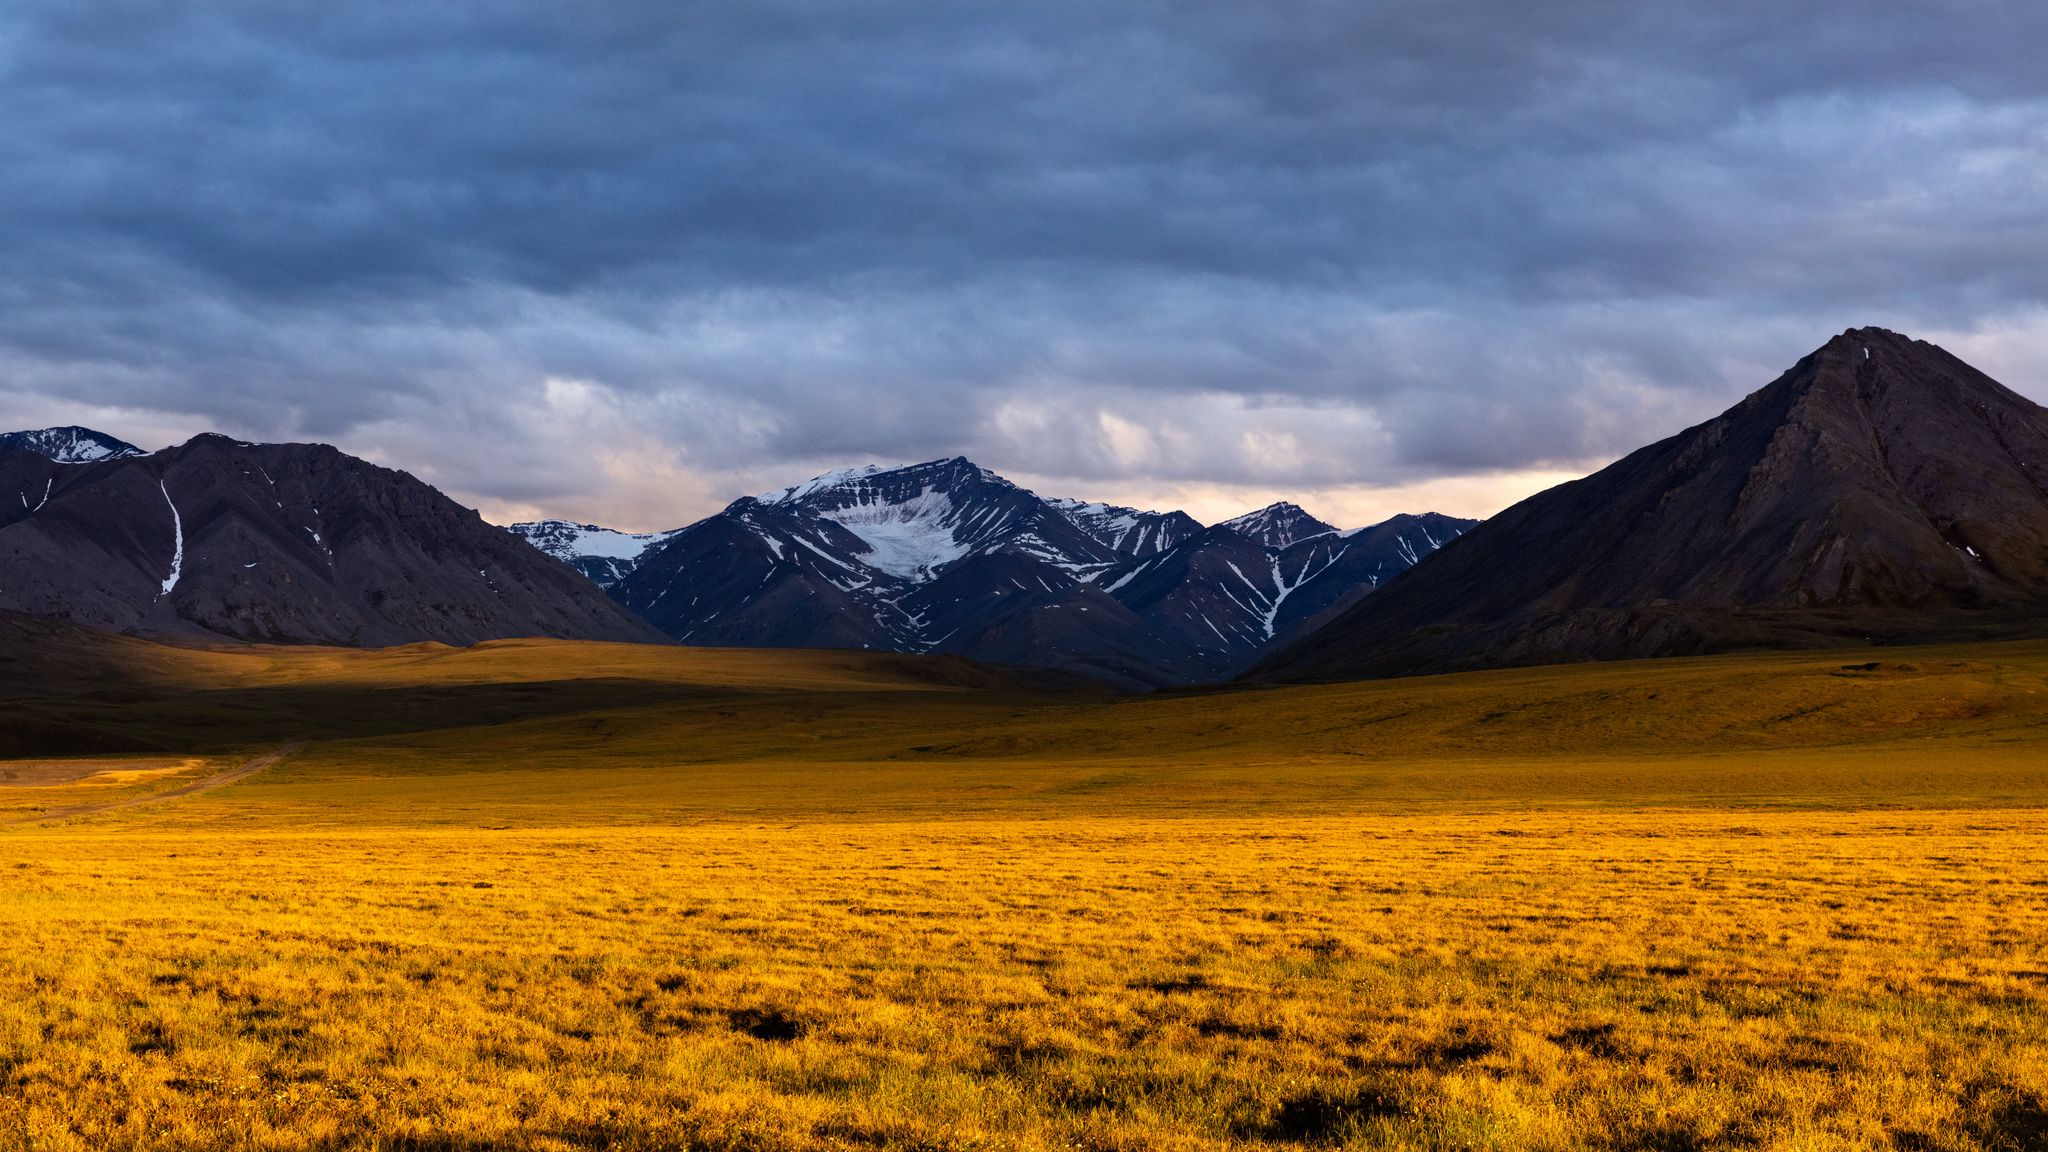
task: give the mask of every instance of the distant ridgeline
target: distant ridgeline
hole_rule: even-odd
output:
[[[961,458],[900,467],[845,470],[734,503],[713,517],[674,531],[639,536],[555,520],[513,526],[538,547],[603,584],[623,604],[681,642],[703,645],[861,648],[961,655],[985,661],[1078,671],[1122,685],[1150,687],[1227,679],[1275,643],[1372,590],[1475,523],[1435,514],[1403,516],[1366,529],[1343,533],[1286,503],[1208,529],[1187,515],[1040,497]]]

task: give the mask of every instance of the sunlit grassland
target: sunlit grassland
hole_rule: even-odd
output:
[[[0,840],[8,949],[0,975],[0,1140],[29,1147],[1208,1147],[1280,1141],[1427,1147],[2036,1147],[2048,1121],[2048,873],[2041,813],[1684,813],[1392,817],[856,823],[680,828],[233,833],[211,839],[132,828]]]
[[[1746,657],[1136,700],[1049,693],[974,672],[857,657],[754,656],[538,645],[383,653],[146,653],[153,679],[121,693],[22,698],[48,740],[101,714],[162,716],[154,737],[225,762],[290,738],[316,740],[281,766],[228,788],[145,808],[0,831],[0,1148],[1208,1148],[1295,1145],[1454,1149],[2036,1149],[2048,1135],[2048,644]],[[0,791],[0,816],[74,801],[75,783]],[[94,796],[158,786],[101,779]]]

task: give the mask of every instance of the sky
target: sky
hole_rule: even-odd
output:
[[[440,0],[10,0],[0,14],[0,425],[88,424],[153,448],[207,429],[253,439],[320,440],[425,478],[500,522],[549,514],[651,531],[837,466],[965,455],[1041,492],[1224,516],[1286,497],[1345,527],[1424,508],[1479,516],[1715,414],[1845,328],[1875,323],[1939,342],[2026,395],[2048,402],[2048,11],[2035,0],[1601,0],[1055,0],[986,5],[929,0],[549,3]]]

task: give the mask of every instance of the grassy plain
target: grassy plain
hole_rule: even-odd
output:
[[[1739,657],[1139,699],[1050,690],[967,667],[878,657],[509,644],[469,650],[185,652],[88,647],[0,673],[0,774],[0,979],[0,1149],[958,1148],[2039,1149],[2048,1137],[2048,644]],[[160,795],[303,739],[284,762],[225,788],[61,820],[43,813]]]

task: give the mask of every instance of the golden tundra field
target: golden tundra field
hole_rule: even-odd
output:
[[[936,660],[515,643],[473,649],[180,651],[46,627],[0,653],[0,1148],[15,1149],[1452,1149],[2043,1149],[2048,1131],[2048,643],[1798,654],[1506,672],[1342,686],[1118,699]]]

